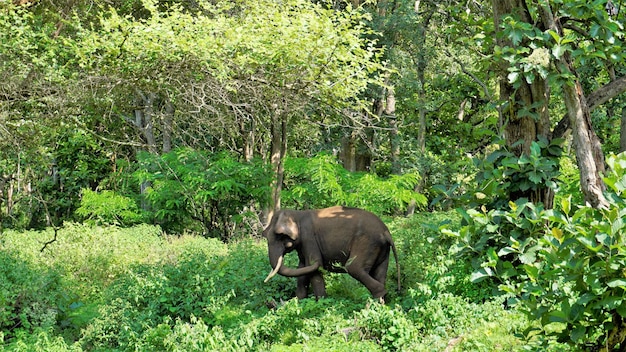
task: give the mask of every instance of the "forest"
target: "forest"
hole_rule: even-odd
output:
[[[619,0],[95,0],[0,0],[0,351],[626,351],[626,49],[625,44],[626,2]],[[300,278],[279,275],[263,281],[276,263],[268,257],[270,220],[283,209],[312,210],[339,205],[365,209],[384,221],[394,241],[398,257],[390,256],[384,302],[351,276],[322,268],[327,297],[300,298]],[[299,267],[297,254],[283,257],[288,268]]]

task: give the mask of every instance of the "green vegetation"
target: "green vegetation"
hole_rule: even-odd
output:
[[[427,200],[425,196],[413,190],[421,179],[417,173],[405,173],[401,175],[390,175],[386,177],[381,177],[376,174],[363,172],[357,173],[349,172],[339,164],[336,158],[330,155],[321,154],[311,158],[288,158],[285,162],[285,187],[282,197],[286,207],[301,209],[332,206],[338,204],[348,204],[368,210],[378,214],[394,215],[405,210],[408,205],[413,201],[422,208],[426,205]]]
[[[280,0],[0,0],[0,351],[429,351],[626,350],[626,107],[626,4],[620,0],[444,0]],[[347,275],[326,273],[328,299],[294,301],[295,278],[278,277],[264,285],[269,265],[262,230],[278,208],[312,209],[335,205],[362,207],[382,217],[396,239],[402,275],[390,269],[388,282],[402,281],[402,292],[391,291],[385,306],[371,300],[368,290]],[[285,258],[291,267],[297,258]]]
[[[509,203],[507,209],[484,211],[474,210],[462,213],[466,224],[458,231],[445,231],[459,239],[459,250],[464,251],[474,258],[475,269],[471,280],[477,283],[489,278],[497,283],[499,289],[507,294],[508,304],[517,307],[530,318],[538,322],[523,333],[539,341],[544,348],[553,344],[555,340],[584,349],[599,342],[612,348],[621,342],[616,336],[623,328],[622,317],[626,312],[624,268],[626,264],[626,244],[623,236],[626,225],[625,195],[626,187],[626,154],[608,156],[607,161],[612,169],[604,180],[609,187],[609,207],[600,209],[574,204],[569,197],[563,198],[555,209],[546,209],[524,200]]]
[[[471,267],[456,260],[447,250],[451,240],[440,237],[438,230],[439,223],[459,218],[453,213],[419,214],[410,219],[399,219],[390,223],[401,255],[403,293],[397,294],[394,289],[386,306],[372,301],[367,290],[347,275],[327,274],[329,299],[292,300],[295,284],[293,279],[278,277],[266,284],[262,282],[269,268],[265,242],[254,237],[227,244],[215,239],[192,236],[175,237],[164,235],[158,227],[141,225],[123,229],[109,226],[67,224],[56,232],[56,240],[41,250],[44,243],[54,239],[54,231],[5,231],[1,238],[1,293],[3,308],[0,322],[5,351],[150,350],[185,351],[216,350],[252,351],[303,350],[319,351],[336,350],[380,351],[440,350],[457,340],[456,350],[521,349],[522,342],[515,334],[521,332],[527,322],[519,312],[504,310],[502,297],[491,297],[489,286],[469,285],[468,279]],[[390,282],[395,280],[390,271]]]

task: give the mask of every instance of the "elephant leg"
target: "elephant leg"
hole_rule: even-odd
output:
[[[311,281],[311,276],[309,275],[298,276],[297,280],[296,297],[299,299],[303,299],[307,297],[308,295],[308,291]]]
[[[370,271],[371,276],[377,281],[381,283],[384,286],[386,282],[387,275],[389,263],[389,249],[385,250],[379,257],[380,262]]]
[[[315,273],[298,277],[297,282],[296,297],[299,299],[303,299],[309,296],[308,295],[309,287],[312,286],[314,295],[317,299],[321,297],[326,297],[325,283],[321,272],[317,271]]]
[[[326,297],[326,293],[325,284],[322,273],[318,271],[317,273],[312,274],[310,279],[314,294],[317,300],[318,299],[322,297]]]
[[[383,298],[386,294],[385,285],[373,278],[370,274],[371,265],[360,265],[355,259],[351,264],[346,266],[346,269],[349,274],[364,285],[371,293],[374,298]]]

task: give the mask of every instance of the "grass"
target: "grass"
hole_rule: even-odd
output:
[[[405,219],[387,220],[396,241],[400,257],[403,291],[395,293],[395,264],[390,265],[388,284],[390,298],[385,306],[372,301],[367,290],[347,275],[326,273],[329,299],[294,300],[295,279],[276,277],[266,284],[262,282],[269,269],[264,240],[250,237],[228,244],[212,239],[190,236],[173,237],[165,235],[158,227],[143,225],[127,228],[67,224],[57,232],[57,239],[42,251],[43,244],[54,237],[53,230],[20,232],[6,231],[0,235],[0,263],[13,263],[0,268],[0,340],[0,351],[124,351],[128,350],[203,351],[521,351],[526,344],[516,336],[529,324],[520,313],[502,308],[503,298],[491,296],[491,287],[472,284],[468,281],[470,270],[469,264],[448,254],[449,240],[439,235],[438,228],[443,222],[455,227],[458,220],[453,213],[428,213]]]

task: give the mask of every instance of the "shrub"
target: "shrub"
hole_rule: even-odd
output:
[[[63,337],[56,335],[52,329],[46,328],[44,329],[38,329],[32,333],[24,334],[15,341],[5,346],[5,349],[14,352],[79,352],[84,350],[77,344],[69,344]],[[0,337],[0,343],[3,341]]]
[[[135,201],[127,197],[115,193],[114,191],[106,190],[99,192],[95,192],[89,189],[83,189],[80,207],[76,210],[76,214],[83,219],[97,225],[116,225],[127,226],[142,222],[142,216]]]
[[[626,228],[626,154],[606,157],[611,170],[604,179],[611,192],[606,196],[611,205],[606,209],[596,209],[583,205],[574,206],[569,198],[562,198],[558,209],[546,210],[532,204],[519,202],[509,204],[509,209],[484,212],[466,212],[465,219],[469,222],[457,234],[463,249],[479,254],[474,281],[490,278],[497,281],[501,290],[509,295],[509,304],[517,307],[538,323],[526,331],[526,336],[536,341],[544,348],[555,340],[583,349],[591,349],[606,346],[610,349],[625,342],[626,325],[623,321],[626,316],[626,281],[623,276],[626,269],[626,241],[623,236]],[[480,235],[478,243],[472,237],[472,232]]]
[[[557,180],[560,175],[560,158],[562,154],[562,139],[556,139],[549,141],[541,137],[538,141],[533,141],[530,148],[530,153],[517,156],[504,146],[492,152],[483,160],[476,159],[475,163],[479,171],[476,176],[477,188],[474,192],[469,192],[467,196],[470,206],[477,206],[484,205],[489,208],[500,209],[506,208],[509,200],[516,200],[520,198],[526,198],[532,201],[542,199],[540,195],[549,189],[553,191],[557,188]],[[504,144],[504,140],[499,143]]]
[[[61,286],[61,276],[54,270],[36,267],[25,261],[16,253],[8,249],[1,249],[0,254],[0,330],[4,335],[4,339],[10,340],[20,331],[32,332],[39,328],[50,328],[55,326],[60,315],[60,307],[64,305],[64,296]]]
[[[428,199],[414,190],[420,178],[416,173],[408,173],[401,175],[392,175],[387,178],[381,178],[372,173],[350,173],[342,167],[334,156],[324,154],[320,154],[312,158],[288,158],[285,162],[285,186],[281,196],[285,206],[301,209],[326,207],[339,204],[363,208],[378,214],[396,214],[404,211],[411,202],[415,201],[418,207],[424,207]]]
[[[368,308],[364,309],[357,314],[357,324],[361,330],[365,338],[375,340],[385,351],[411,350],[411,345],[415,343],[418,333],[416,328],[401,308],[397,306],[393,308],[386,305],[373,304]]]
[[[409,218],[394,219],[389,225],[398,250],[401,268],[402,286],[420,292],[420,301],[426,301],[439,294],[445,292],[454,294],[474,302],[480,302],[492,295],[490,286],[485,283],[479,284],[472,284],[469,279],[473,269],[469,261],[460,260],[457,256],[450,253],[449,248],[454,244],[454,239],[442,233],[442,228],[448,231],[459,230],[461,218],[454,210],[449,212],[427,213],[419,213]],[[390,270],[388,282],[395,283],[395,270]]]
[[[135,176],[138,181],[149,186],[145,195],[155,220],[169,232],[182,233],[191,229],[205,236],[229,240],[235,233],[238,226],[242,233],[251,233],[257,229],[246,228],[246,224],[255,222],[249,219],[256,219],[258,215],[249,209],[266,204],[269,196],[270,175],[264,164],[260,161],[240,162],[234,157],[226,153],[211,154],[187,148],[180,148],[161,156],[145,153],[139,155],[140,167]]]

